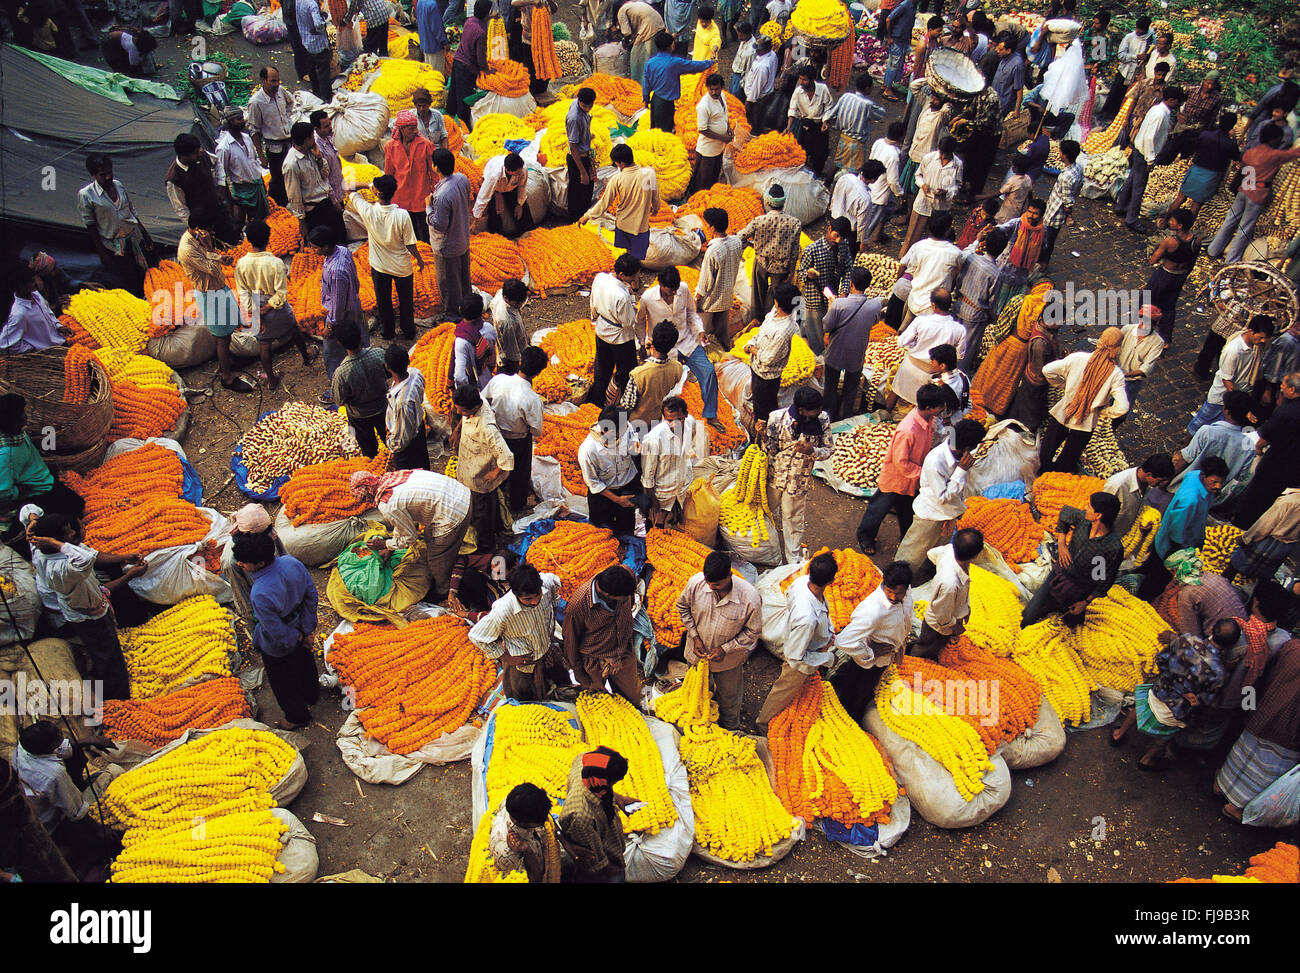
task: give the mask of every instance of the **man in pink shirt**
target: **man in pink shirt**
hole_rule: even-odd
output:
[[[417,240],[429,244],[429,235],[426,214],[426,202],[434,187],[432,168],[433,143],[419,135],[417,119],[414,110],[406,109],[397,114],[395,137],[385,145],[384,172],[396,178],[399,187],[391,202],[409,213]]]
[[[899,424],[892,437],[878,480],[876,493],[871,497],[857,531],[858,543],[864,554],[875,554],[876,536],[882,522],[892,509],[898,519],[900,540],[905,535],[913,520],[912,503],[918,491],[922,463],[934,444],[934,423],[944,408],[944,397],[938,385],[926,384],[917,389],[917,404]]]

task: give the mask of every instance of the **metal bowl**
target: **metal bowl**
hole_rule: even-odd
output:
[[[927,60],[926,79],[931,88],[949,99],[968,100],[983,91],[986,86],[984,75],[970,58],[961,52],[945,48],[934,50]]]

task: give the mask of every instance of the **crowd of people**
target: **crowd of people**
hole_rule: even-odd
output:
[[[762,733],[812,673],[829,673],[851,715],[861,718],[883,669],[906,653],[932,658],[962,634],[970,614],[970,571],[986,545],[979,530],[956,527],[968,508],[967,478],[991,420],[1011,418],[1037,439],[1039,471],[1074,473],[1096,430],[1124,420],[1173,341],[1179,294],[1204,244],[1192,223],[1236,159],[1251,171],[1207,255],[1240,260],[1281,165],[1300,156],[1288,119],[1300,90],[1285,78],[1250,112],[1241,142],[1217,72],[1185,79],[1168,34],[1154,35],[1146,16],[1111,52],[1088,41],[1105,33],[1111,16],[1102,9],[1075,40],[1056,45],[1045,32],[999,32],[976,0],[944,19],[939,2],[914,50],[915,0],[883,0],[877,29],[891,49],[880,96],[908,107],[872,139],[890,110],[875,103],[869,74],[832,78],[826,54],[795,37],[777,45],[758,26],[788,19],[792,3],[692,5],[581,4],[587,51],[622,48],[655,127],[673,133],[682,75],[705,74],[690,191],[718,184],[733,130],[723,90],[743,100],[751,137],[772,130],[795,135],[815,176],[832,184],[825,230],[806,246],[779,182],[764,190],[764,214],[739,227],[720,206],[703,210],[707,241],[693,288],[676,267],[645,271],[651,220],[662,204],[655,170],[618,143],[603,193],[596,197],[591,117],[598,93],[580,86],[565,119],[568,221],[586,224],[616,208],[613,243],[624,252],[589,287],[595,351],[588,401],[601,411],[577,453],[591,523],[623,536],[680,526],[695,464],[708,455],[708,428],[721,432],[715,350],[732,350],[731,308],[748,247],[754,336],[746,342],[754,436],[767,455],[784,560],[808,568],[788,589],[781,670],[751,725]],[[268,252],[268,197],[294,215],[304,244],[322,256],[324,405],[343,408],[363,454],[390,456],[388,473],[354,473],[349,488],[393,528],[371,545],[382,556],[423,536],[431,586],[427,597],[468,619],[470,640],[502,667],[508,696],[537,700],[568,684],[641,702],[644,665],[632,639],[639,579],[623,565],[606,568],[568,600],[557,627],[559,578],[520,562],[486,595],[465,585],[503,550],[511,518],[533,507],[533,445],[543,428],[543,400],[531,385],[549,360],[530,340],[528,283],[510,278],[491,296],[472,288],[469,252],[480,229],[515,237],[532,227],[523,157],[511,151],[489,160],[476,195],[447,147],[446,124],[424,89],[395,118],[372,186],[346,186],[326,111],[292,123],[292,98],[268,65],[245,108],[227,108],[213,154],[184,132],[163,182],[186,229],[177,253],[217,347],[219,382],[237,393],[255,388],[234,369],[231,334],[254,330],[266,387],[276,388],[272,346],[290,338],[307,366],[317,360],[288,305],[285,262]],[[1300,759],[1296,580],[1277,581],[1300,540],[1300,454],[1286,430],[1300,415],[1300,324],[1260,315],[1216,324],[1203,346],[1197,373],[1213,381],[1181,448],[1112,475],[1081,509],[1064,507],[1052,530],[1050,576],[1023,609],[1022,628],[1056,615],[1072,626],[1116,583],[1151,601],[1172,592],[1178,621],[1151,676],[1112,731],[1117,746],[1135,726],[1151,742],[1140,766],[1158,770],[1179,747],[1216,746],[1231,729],[1241,732],[1215,782],[1230,817]],[[24,400],[0,398],[0,497],[35,568],[48,628],[80,639],[110,699],[128,692],[112,611],[143,564],[109,558],[83,544],[80,500],[49,471],[24,428]],[[1074,122],[1115,116],[1129,100],[1130,169],[1114,208],[1130,230],[1159,232],[1143,303],[1101,330],[1090,349],[1069,351],[1061,331],[1074,320],[1047,272],[1062,232],[1069,233],[1084,180]],[[306,726],[319,693],[312,650],[318,617],[312,574],[280,545],[264,506],[239,510],[224,571],[289,730]],[[882,523],[894,513],[900,541],[878,587],[836,632],[826,598],[837,561],[805,546],[813,464],[831,457],[833,421],[868,413],[899,421],[855,536],[863,553],[876,555]],[[685,632],[680,646],[661,646],[658,662],[707,660],[722,727],[743,730],[744,664],[763,631],[759,593],[718,549],[686,584],[676,604]],[[627,760],[605,747],[576,759],[558,824],[565,862],[586,880],[619,880],[623,845],[615,812]],[[446,113],[468,123],[491,17],[504,15],[513,55],[527,65],[529,0],[448,9],[437,0],[418,0],[412,13],[426,61],[445,68],[446,25],[468,15],[452,59]],[[92,153],[78,204],[106,283],[139,293],[158,250],[106,155]],[[416,335],[414,274],[426,270],[418,241],[430,244],[445,321],[453,322],[454,476],[431,470],[423,375],[406,350]],[[18,355],[64,343],[57,315],[73,287],[44,255],[18,258],[21,240],[4,267],[9,298],[0,351]],[[500,808],[490,843],[500,867],[523,867],[534,880],[559,880],[545,792],[521,784]],[[298,76],[327,98],[330,81],[321,5],[300,0],[290,33]],[[972,101],[953,101],[926,84],[926,58],[944,47],[970,56],[989,86]],[[1193,161],[1158,229],[1139,221],[1148,172],[1172,151]],[[1075,52],[1092,78],[1084,103],[1048,111],[1042,81],[1053,61]],[[863,384],[864,355],[877,325],[893,328],[902,360],[888,385]],[[1246,531],[1224,574],[1206,573],[1198,556],[1212,516]],[[821,357],[823,388],[801,387],[780,407],[781,379],[797,337]],[[367,238],[382,349],[372,344],[348,238],[359,225]],[[1149,555],[1133,564],[1120,541],[1148,505],[1163,514]],[[886,296],[873,297],[869,255],[893,244],[903,272]],[[1024,112],[1028,130],[993,189],[986,189],[1003,129]],[[33,774],[28,793],[75,818],[86,809]],[[227,286],[219,250],[242,239],[250,246]],[[913,638],[912,589],[931,585],[918,636]],[[677,389],[696,381],[703,407],[697,422]],[[1253,686],[1262,703],[1240,721],[1240,690]],[[34,734],[18,751],[34,758],[54,751]],[[1049,132],[1064,163],[1048,187]],[[1054,1],[1048,17],[1074,15],[1073,0]],[[718,58],[734,42],[729,77]],[[478,550],[462,554],[471,527]],[[960,228],[952,211],[972,207]]]

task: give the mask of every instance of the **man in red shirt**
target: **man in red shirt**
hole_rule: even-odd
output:
[[[927,384],[918,388],[916,405],[899,424],[892,437],[877,483],[877,491],[871,498],[857,530],[857,538],[860,548],[868,555],[875,554],[876,536],[882,521],[892,509],[898,519],[900,540],[905,535],[913,520],[912,504],[918,490],[922,463],[934,444],[935,419],[944,411],[944,397],[940,386]]]
[[[397,113],[395,137],[385,146],[385,173],[396,178],[399,187],[391,202],[409,212],[417,240],[428,244],[429,238],[425,204],[434,187],[432,167],[433,144],[418,133],[417,119],[413,110],[407,109]]]
[[[1245,151],[1241,158],[1242,182],[1233,205],[1206,253],[1215,260],[1224,257],[1228,263],[1240,261],[1254,234],[1255,224],[1267,207],[1271,197],[1273,178],[1282,165],[1300,157],[1300,147],[1284,150],[1279,148],[1283,133],[1277,125],[1271,123],[1264,125],[1259,145]]]

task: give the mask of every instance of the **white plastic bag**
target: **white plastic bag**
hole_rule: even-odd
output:
[[[649,231],[649,237],[646,256],[642,261],[642,265],[649,270],[657,271],[670,266],[692,265],[700,255],[701,247],[699,240],[693,233],[684,233],[665,228],[654,228]]]
[[[1036,436],[1014,419],[1007,419],[994,424],[988,431],[986,439],[995,439],[994,445],[975,462],[967,477],[966,496],[974,496],[997,484],[1019,480],[1029,486],[1038,474],[1039,460]]]
[[[35,574],[31,564],[6,545],[0,542],[0,575],[13,583],[16,591],[7,595],[9,611],[0,615],[0,645],[32,638],[40,617],[41,603],[36,585]]]
[[[325,108],[332,121],[335,145],[340,155],[351,155],[375,148],[388,130],[390,111],[387,99],[382,95],[369,92],[339,91]]]
[[[797,175],[781,183],[786,195],[786,202],[782,211],[797,218],[806,226],[826,216],[829,208],[831,196],[830,190],[808,170],[802,168]]]
[[[547,170],[534,162],[526,165],[526,184],[525,191],[530,214],[535,224],[540,226],[546,220],[550,199],[550,181]]]
[[[304,121],[309,122],[311,113],[316,110],[325,107],[325,103],[309,90],[300,89],[291,92],[293,102],[292,117],[292,122]]]
[[[1042,766],[1056,759],[1065,749],[1066,735],[1060,719],[1047,698],[1043,695],[1036,723],[1014,739],[1003,745],[998,751],[1009,769],[1018,770]]]
[[[1267,787],[1248,803],[1242,814],[1243,823],[1254,826],[1274,828],[1293,827],[1300,822],[1300,763]]]
[[[216,356],[216,340],[205,326],[195,324],[183,326],[169,333],[147,339],[146,354],[163,362],[174,370],[191,368],[211,360]]]
[[[363,515],[321,524],[306,524],[296,527],[285,513],[283,506],[275,518],[275,532],[285,548],[285,552],[310,567],[324,567],[335,559],[351,541],[367,529],[368,521],[380,519],[377,511],[368,511]]]
[[[228,520],[212,508],[197,507],[198,512],[210,522],[211,526],[205,538],[199,542],[160,549],[145,556],[146,573],[128,582],[130,588],[143,599],[157,604],[171,606],[188,597],[205,594],[212,595],[218,602],[227,603],[233,599],[233,592],[225,580],[207,569],[202,551],[207,542],[215,540],[228,532]]]
[[[807,171],[802,167],[780,167],[763,169],[743,174],[732,169],[731,185],[750,188],[762,195],[774,184],[781,184],[784,189],[788,183],[795,182],[803,178],[801,174]],[[728,159],[725,168],[732,168]]]
[[[549,202],[551,212],[558,216],[567,216],[567,168],[563,165],[546,169],[548,175],[550,192]],[[618,170],[612,166],[597,167],[592,192],[592,199],[598,199],[602,193],[607,182],[616,175]]]
[[[786,594],[781,588],[781,583],[796,574],[801,568],[802,564],[795,565],[782,565],[760,575],[756,586],[761,601],[762,633],[762,643],[778,658],[783,658],[782,652],[787,623],[787,601]]]
[[[679,755],[677,742],[679,735],[672,726],[647,715],[645,719],[660,754],[671,799],[677,811],[677,820],[670,826],[651,836],[636,832],[627,835],[624,853],[626,881],[632,883],[667,882],[678,874],[689,856],[694,842],[694,815],[690,800],[689,781],[686,769]]]
[[[495,93],[488,93],[471,107],[471,120],[476,125],[483,116],[490,114],[509,114],[522,118],[537,109],[537,102],[529,92],[515,98]]]

